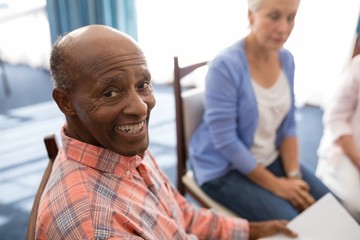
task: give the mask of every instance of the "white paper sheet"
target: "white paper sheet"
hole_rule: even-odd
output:
[[[360,226],[337,200],[332,194],[328,193],[307,209],[291,221],[289,222],[288,227],[299,234],[296,240],[360,240]],[[283,234],[278,234],[270,237],[263,238],[260,240],[286,240],[295,239],[286,236]]]

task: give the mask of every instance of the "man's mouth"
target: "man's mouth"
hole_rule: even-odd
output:
[[[122,125],[117,127],[117,129],[121,131],[122,132],[130,134],[136,134],[138,133],[143,129],[144,125],[144,121],[142,122],[137,124],[129,125]]]

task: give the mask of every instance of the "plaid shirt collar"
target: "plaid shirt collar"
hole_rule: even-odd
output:
[[[128,171],[132,169],[136,168],[140,165],[143,160],[140,156],[137,155],[132,157],[128,157],[120,155],[110,150],[96,146],[86,143],[80,141],[69,137],[65,134],[66,126],[62,127],[61,135],[63,144],[63,148],[66,153],[71,160],[75,161],[104,172],[115,174],[120,176],[127,175]]]

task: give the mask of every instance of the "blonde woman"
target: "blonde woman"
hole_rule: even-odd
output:
[[[240,215],[254,221],[274,219],[283,219],[290,220],[327,193],[329,189],[310,171],[300,164],[296,131],[294,96],[294,62],[292,54],[283,47],[293,29],[300,0],[248,0],[248,15],[250,26],[250,32],[245,38],[240,40],[217,55],[210,64],[206,80],[204,120],[192,137],[190,145],[190,156],[197,181],[206,193]]]

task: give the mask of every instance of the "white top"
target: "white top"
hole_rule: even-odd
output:
[[[357,147],[360,151],[360,126],[359,122],[360,116],[360,54],[354,58],[348,71],[345,79],[341,84],[337,91],[335,96],[332,101],[326,106],[324,114],[324,135],[321,141],[319,152],[320,157],[327,156],[325,155],[332,156],[335,154],[342,154],[341,149],[333,142],[341,136],[349,134],[353,135]]]
[[[267,88],[262,87],[253,80],[252,83],[257,102],[259,115],[258,126],[255,133],[253,145],[251,151],[258,163],[266,166],[270,165],[274,161],[275,161],[279,154],[275,144],[277,130],[284,118],[290,109],[291,102],[290,89],[287,79],[283,71],[281,71],[277,80],[271,87]]]
[[[319,158],[316,170],[316,175],[342,200],[343,204],[360,225],[360,171],[355,166],[350,158],[343,152],[341,147],[334,142],[341,136],[349,134],[353,136],[357,150],[360,151],[360,61],[360,55],[353,58],[353,60],[346,74],[346,78],[342,81],[336,93],[335,97],[331,100],[330,104],[326,106],[323,119],[324,127],[324,133],[318,151]]]

